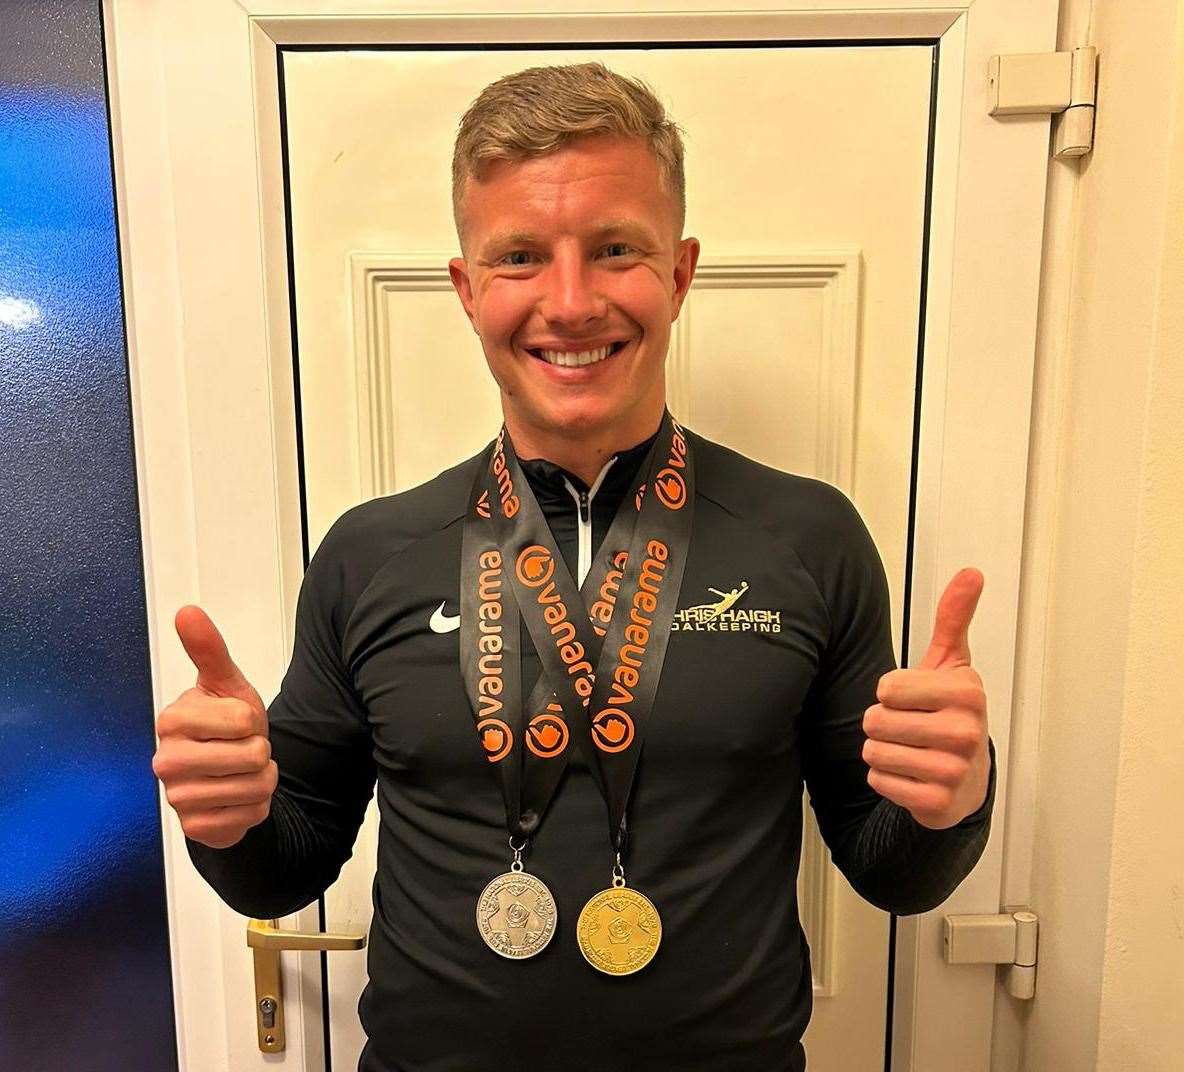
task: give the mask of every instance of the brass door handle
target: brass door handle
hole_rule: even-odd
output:
[[[250,919],[247,925],[247,944],[253,953],[258,1041],[261,1052],[272,1053],[282,1051],[286,1045],[279,955],[282,950],[299,951],[326,951],[360,949],[366,945],[365,934],[345,933],[288,931],[279,929],[274,921]]]
[[[365,934],[352,934],[325,932],[307,932],[280,930],[273,921],[250,919],[247,928],[247,945],[253,949],[272,950],[294,950],[298,951],[359,949],[365,947],[366,939]]]

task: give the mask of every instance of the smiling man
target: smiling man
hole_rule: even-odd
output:
[[[832,858],[862,897],[897,914],[928,911],[947,897],[980,857],[989,831],[996,777],[982,682],[972,666],[967,636],[983,576],[962,569],[942,595],[928,652],[916,668],[895,668],[888,591],[881,560],[854,506],[830,484],[763,466],[682,426],[666,408],[664,368],[670,333],[694,277],[700,242],[684,236],[683,145],[649,89],[593,63],[524,70],[486,87],[462,119],[453,162],[454,209],[463,255],[449,262],[451,278],[501,392],[504,426],[484,450],[416,489],[360,504],[340,517],[314,554],[299,594],[293,660],[269,709],[237,669],[212,621],[194,605],[178,611],[177,630],[198,671],[197,684],[159,714],[156,770],[181,818],[195,865],[230,905],[253,916],[280,917],[314,900],[338,875],[376,785],[381,821],[367,987],[361,1001],[365,1072],[489,1072],[511,1065],[560,1072],[642,1068],[800,1072],[812,999],[810,959],[794,893],[801,846],[803,778]]]
[[[521,458],[547,458],[590,484],[614,451],[643,441],[657,428],[665,403],[665,364],[671,327],[693,278],[700,246],[696,238],[680,239],[683,224],[681,199],[672,192],[652,148],[641,138],[610,132],[576,137],[551,153],[523,160],[495,159],[486,165],[479,181],[466,173],[457,217],[465,256],[448,265],[464,308],[480,337],[491,372],[500,387],[507,430]],[[461,135],[460,151],[481,132],[480,119]]]

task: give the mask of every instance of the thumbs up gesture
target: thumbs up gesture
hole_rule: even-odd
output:
[[[159,743],[151,765],[189,838],[215,848],[225,848],[241,840],[247,830],[267,818],[279,771],[271,756],[266,708],[259,695],[234,663],[216,626],[200,608],[189,604],[177,612],[174,625],[186,651],[197,670],[197,683],[160,712],[156,722]]]
[[[867,736],[861,755],[870,768],[866,780],[882,796],[905,807],[920,824],[934,830],[951,827],[982,806],[988,793],[990,765],[985,694],[981,678],[972,667],[967,633],[985,581],[980,571],[966,567],[955,574],[940,599],[930,646],[917,667],[892,670],[879,678],[876,703],[866,710],[862,725]]]

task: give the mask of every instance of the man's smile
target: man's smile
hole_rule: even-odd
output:
[[[554,368],[558,368],[576,370],[603,363],[626,348],[634,340],[616,340],[600,346],[579,349],[566,346],[561,348],[551,349],[543,347],[525,347],[526,352],[536,359],[541,361]]]

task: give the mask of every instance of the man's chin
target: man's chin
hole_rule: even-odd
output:
[[[653,407],[653,417],[647,420],[644,415],[650,412],[651,407],[642,408],[634,404],[625,405],[610,399],[596,399],[580,400],[571,399],[559,404],[554,403],[541,405],[528,414],[519,412],[517,423],[530,427],[535,435],[568,442],[588,441],[590,445],[602,445],[607,442],[619,448],[630,437],[639,440],[652,433],[657,426],[661,413],[660,404]]]
[[[587,400],[568,400],[561,404],[550,404],[539,407],[537,425],[551,433],[574,437],[584,437],[615,426],[626,418],[627,412],[620,406],[614,406],[606,400],[591,399]]]

